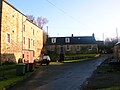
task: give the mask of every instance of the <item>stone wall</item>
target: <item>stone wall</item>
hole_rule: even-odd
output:
[[[80,53],[97,53],[98,52],[98,48],[97,44],[76,44],[72,45],[68,44],[70,45],[63,45],[64,51],[64,53],[73,53],[71,54]],[[49,51],[53,51],[57,53],[61,53],[60,52],[61,45],[51,45],[47,46],[47,47]],[[70,49],[67,48],[68,46],[69,48]],[[78,49],[78,47],[79,47],[79,48]]]
[[[43,33],[41,29],[34,24],[27,20],[24,24],[25,26],[25,31],[23,31],[23,38],[25,39],[25,43],[23,43],[23,49],[30,51],[28,50],[33,50],[35,52],[34,57],[34,59],[38,57],[39,56],[43,46]],[[28,46],[28,39],[30,39],[30,49]]]
[[[35,56],[36,58],[39,54],[41,49],[42,49],[43,43],[43,36],[42,32],[43,33],[41,29],[39,28],[34,24],[26,19],[26,16],[19,11],[11,5],[5,1],[3,1],[2,13],[2,17],[1,32],[1,58],[2,62],[6,61],[7,60],[17,62],[17,61],[20,57],[21,59],[23,55],[23,49],[32,50],[35,52]],[[28,46],[28,41],[27,43],[28,38],[30,38],[31,46],[30,48],[26,47]],[[10,44],[7,40],[7,34],[10,34]],[[27,38],[26,39],[26,44],[23,44],[23,37]],[[26,32],[22,32],[23,26],[24,24],[25,26]],[[34,28],[34,34],[33,36],[33,31],[32,31]],[[32,44],[33,42],[34,39],[34,45]]]

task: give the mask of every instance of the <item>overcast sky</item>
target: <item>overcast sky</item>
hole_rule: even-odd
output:
[[[103,35],[104,33],[104,38],[111,37],[111,38],[115,38],[116,36],[116,26],[119,33],[120,30],[120,0],[28,0],[6,0],[15,7],[21,12],[26,15],[32,15],[36,17],[42,16],[48,19],[49,22],[48,23],[45,27],[44,29],[46,30],[46,26],[48,26],[49,29],[48,30],[50,36],[53,37],[60,36],[58,37],[67,36],[71,36],[71,34],[74,34],[74,36],[91,36],[93,32],[94,33],[97,40],[103,40]]]

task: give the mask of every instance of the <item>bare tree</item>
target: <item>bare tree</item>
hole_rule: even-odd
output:
[[[26,15],[28,20],[34,23],[39,27],[42,29],[43,29],[43,26],[48,23],[48,20],[46,18],[42,17],[42,16],[37,18],[37,20],[34,19],[36,18],[32,15]]]
[[[36,18],[32,15],[27,15],[27,19],[33,22],[35,19]]]
[[[37,20],[37,24],[40,28],[44,28],[42,27],[49,22],[48,21],[46,18],[42,17],[38,17]]]

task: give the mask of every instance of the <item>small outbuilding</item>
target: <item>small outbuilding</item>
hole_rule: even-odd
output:
[[[120,61],[120,42],[117,42],[115,45],[113,50],[114,54],[114,58],[119,61]]]

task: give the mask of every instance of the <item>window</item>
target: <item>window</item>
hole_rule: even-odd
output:
[[[34,34],[34,28],[33,30],[33,36]]]
[[[68,51],[70,51],[70,46],[68,44],[66,47],[67,52]]]
[[[54,51],[55,49],[55,47],[54,46],[50,46],[50,51]]]
[[[53,41],[50,42],[55,43],[56,43],[56,38],[52,38],[51,40]]]
[[[79,51],[80,51],[80,46],[78,46],[80,45],[76,46],[76,50]]]
[[[25,37],[23,37],[23,42],[25,45]]]
[[[30,38],[28,38],[28,48],[30,48]]]
[[[24,59],[24,55],[23,53],[23,57]]]
[[[80,49],[80,46],[77,46],[77,49]]]
[[[93,46],[88,46],[88,50],[92,50]]]
[[[25,33],[25,25],[23,25],[23,30]]]
[[[33,47],[34,45],[34,39],[33,41]]]
[[[68,43],[70,42],[70,38],[65,38],[65,42]]]
[[[7,42],[11,43],[10,42],[10,34],[7,33]]]

